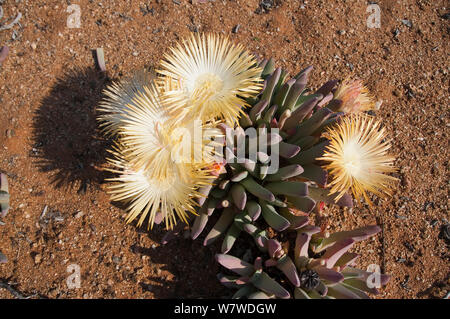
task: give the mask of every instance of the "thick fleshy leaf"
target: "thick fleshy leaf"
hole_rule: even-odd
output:
[[[258,168],[260,169],[259,176],[261,180],[265,179],[267,175],[269,167],[265,165],[262,165]]]
[[[283,181],[281,182],[272,182],[265,185],[266,190],[267,189],[275,195],[280,195],[280,194],[288,196],[307,196],[308,194],[308,185],[302,182],[290,181]]]
[[[304,102],[294,111],[292,113],[289,119],[287,119],[282,129],[286,131],[294,128],[302,122],[305,118],[313,109],[317,104],[321,97],[322,96],[311,96],[311,98],[310,98]]]
[[[279,145],[279,149],[278,151],[280,156],[284,158],[288,159],[293,157],[299,153],[301,149],[299,146],[293,144],[289,144],[284,142],[280,142]]]
[[[277,127],[281,130],[282,130],[287,120],[287,119],[291,117],[292,113],[290,110],[285,110],[281,115],[279,119],[279,121]]]
[[[299,72],[294,78],[298,80],[299,78],[303,78],[305,82],[305,84],[307,80],[310,73],[313,69],[313,66],[309,66]]]
[[[231,225],[226,234],[224,238],[222,243],[221,252],[225,254],[229,252],[233,246],[236,240],[241,232],[240,228],[234,224],[232,225]]]
[[[290,225],[289,221],[285,218],[278,214],[273,206],[262,200],[260,200],[260,205],[262,209],[262,214],[265,221],[273,228],[278,231],[282,231],[288,228]]]
[[[367,283],[367,282],[362,280],[353,278],[354,279],[347,279],[344,281],[344,285],[348,288],[352,287],[353,288],[358,290],[376,295],[379,294],[379,290],[375,287],[370,288]]]
[[[266,82],[266,86],[263,92],[262,93],[261,100],[265,100],[269,101],[269,105],[273,97],[274,90],[280,78],[282,70],[281,68],[277,68],[265,81]]]
[[[269,102],[266,100],[261,100],[251,108],[249,114],[251,121],[255,122],[262,117],[261,116],[262,113],[268,105]]]
[[[342,274],[347,278],[359,278],[365,281],[369,280],[369,276],[372,276],[374,273],[369,272],[359,269],[351,267],[348,267],[342,271]],[[390,276],[386,274],[377,274],[377,276],[379,276],[380,285],[382,286],[386,285],[389,281],[390,280]],[[359,277],[354,277],[357,275]]]
[[[288,140],[289,143],[298,139],[304,136],[308,136],[312,133],[318,128],[334,113],[327,108],[322,108],[313,114],[312,116],[297,127],[296,132],[293,137]]]
[[[230,192],[234,203],[238,209],[242,211],[245,207],[247,200],[247,196],[245,188],[240,184],[236,183],[231,187],[231,188]]]
[[[267,247],[269,256],[274,259],[278,259],[277,258],[278,253],[282,251],[282,248],[281,243],[274,239],[271,239],[267,241]]]
[[[324,106],[333,99],[334,96],[333,93],[329,93],[325,96],[324,96],[322,100],[317,104],[317,108],[320,108]]]
[[[330,286],[328,288],[328,294],[326,295],[339,299],[362,299],[360,294],[358,294],[345,287],[343,284],[336,284],[338,285]]]
[[[305,164],[307,165],[302,165],[304,169],[304,171],[299,177],[309,180],[314,182],[321,187],[325,187],[327,185],[328,175],[328,171],[315,164]]]
[[[336,262],[335,266],[339,267],[343,270],[344,269],[348,266],[353,264],[359,256],[358,254],[354,253],[347,252]]]
[[[316,136],[302,136],[291,143],[297,145],[302,149],[307,149],[311,147],[317,143],[320,139],[320,137]]]
[[[247,298],[255,292],[257,290],[251,284],[247,284],[238,290],[232,297],[232,299],[236,299]]]
[[[217,276],[218,279],[220,283],[226,287],[231,289],[240,287],[236,284],[236,280],[240,277],[235,276],[225,275],[221,273],[220,272]]]
[[[253,285],[259,289],[270,295],[274,295],[280,298],[284,299],[288,299],[290,296],[289,292],[285,289],[267,274],[263,272],[257,272],[253,274],[250,281]]]
[[[344,239],[337,242],[332,246],[326,249],[325,254],[321,257],[323,258],[320,259],[325,260],[327,269],[328,268],[332,268],[341,256],[345,253],[352,247],[355,242],[353,239],[349,238],[345,239]]]
[[[298,267],[301,268],[299,263],[298,262],[300,257],[309,257],[308,252],[309,244],[311,237],[311,235],[304,233],[298,233],[296,239],[296,241],[294,253],[294,259]]]
[[[268,181],[279,181],[286,180],[290,178],[294,177],[303,173],[304,171],[303,167],[297,164],[292,164],[294,165],[289,165],[281,168],[274,174],[268,175],[265,180]]]
[[[283,105],[282,111],[283,110],[288,109],[292,111],[294,108],[298,99],[303,91],[306,85],[307,84],[303,82],[305,81],[299,80],[301,81],[296,81],[296,83],[291,87]]]
[[[220,180],[222,181],[218,184],[218,188],[223,190],[227,191],[230,186],[231,182],[230,180],[224,179],[225,180]]]
[[[206,206],[203,206],[200,211],[198,217],[197,215],[195,219],[191,230],[191,238],[195,240],[201,233],[206,225],[208,221],[209,217],[205,212],[206,210]]]
[[[259,218],[261,211],[261,207],[257,202],[253,201],[248,201],[246,206],[246,210],[253,221],[255,221]]]
[[[265,123],[270,124],[272,121],[274,117],[275,113],[278,108],[278,106],[276,105],[272,105],[264,115],[263,120]]]
[[[264,292],[260,291],[258,291],[253,293],[252,293],[248,295],[248,299],[257,299],[255,300],[264,299],[275,299],[275,296],[273,295],[269,295]]]
[[[239,182],[246,178],[247,177],[248,177],[249,172],[246,170],[235,174],[231,179],[232,182]]]
[[[263,70],[261,74],[262,77],[264,77],[268,75],[273,73],[275,69],[275,62],[273,58],[270,58],[268,61],[260,65],[264,65]]]
[[[336,85],[339,82],[336,80],[330,80],[320,87],[316,92],[316,94],[321,94],[324,96],[328,95]]]
[[[249,277],[253,275],[255,271],[254,266],[236,257],[230,255],[224,254],[216,254],[215,258],[218,263],[224,267],[236,273],[241,276],[244,276]]]
[[[275,198],[274,194],[270,192],[270,191],[263,187],[258,183],[251,177],[248,177],[240,182],[245,188],[245,189],[253,195],[259,198],[269,201],[269,202],[275,200]]]
[[[353,201],[351,196],[347,194],[344,194],[344,195],[339,201],[335,202],[336,194],[331,195],[328,189],[319,188],[310,186],[309,189],[309,197],[310,197],[317,202],[323,202],[327,204],[335,204],[342,207],[353,207]]]
[[[371,225],[367,226],[353,230],[349,231],[344,231],[333,233],[327,238],[324,238],[319,247],[317,247],[321,250],[326,249],[333,244],[338,241],[345,239],[350,238],[356,242],[364,240],[376,234],[381,231],[380,227],[376,225]]]
[[[305,196],[301,197],[296,197],[288,196],[287,199],[288,203],[292,205],[295,208],[305,213],[305,214],[309,214],[314,208],[316,206],[316,202],[309,197]],[[309,190],[312,187],[308,187]]]
[[[295,264],[293,262],[289,256],[286,255],[284,256],[278,260],[277,268],[281,270],[286,276],[289,280],[294,286],[299,287],[300,285],[300,281]]]
[[[343,101],[341,100],[334,99],[333,98],[327,106],[327,108],[328,108],[333,111],[336,112],[342,107],[343,103]]]
[[[203,244],[206,246],[212,243],[223,234],[232,223],[234,219],[235,214],[232,208],[227,208],[225,209],[224,209],[221,215],[218,220],[205,239]]]
[[[291,229],[295,230],[300,228],[303,227],[308,224],[309,220],[307,216],[300,216],[296,215],[288,208],[279,208],[279,213],[289,221],[291,225],[290,228]]]
[[[299,288],[296,287],[294,291],[294,298],[297,299],[311,299],[311,298],[303,289]]]
[[[318,273],[321,280],[325,280],[329,282],[334,284],[337,283],[344,281],[344,276],[340,273],[332,269],[331,269],[324,267],[320,266],[313,269]]]
[[[329,144],[328,140],[325,141],[315,145],[307,150],[303,150],[293,158],[289,159],[289,162],[301,165],[311,164],[315,162],[317,158],[323,156],[324,152],[326,148]]]
[[[283,105],[289,91],[296,81],[296,79],[291,79],[282,85],[282,86],[276,95],[275,95],[273,103],[277,105]]]
[[[239,121],[239,125],[243,128],[245,129],[252,126],[253,124],[253,123],[249,116],[245,113],[244,113],[240,115]]]

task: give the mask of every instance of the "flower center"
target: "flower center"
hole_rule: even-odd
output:
[[[362,159],[361,157],[362,151],[360,147],[356,141],[350,141],[345,146],[343,150],[343,165],[345,169],[348,173],[352,175],[356,175],[360,172],[362,163]]]
[[[196,78],[194,90],[194,95],[201,95],[206,98],[211,97],[221,92],[225,83],[216,75],[211,73],[205,73]]]

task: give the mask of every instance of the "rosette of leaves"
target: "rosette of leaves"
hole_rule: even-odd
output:
[[[377,287],[385,285],[389,280],[389,276],[385,274],[368,272],[355,267],[355,262],[359,255],[348,251],[356,242],[364,240],[374,235],[380,231],[379,226],[368,226],[350,231],[343,231],[330,234],[321,231],[319,227],[306,224],[297,230],[297,235],[293,249],[287,248],[275,239],[269,239],[266,243],[267,252],[265,260],[258,256],[252,264],[233,256],[225,254],[217,254],[216,259],[231,275],[222,273],[218,275],[220,282],[227,287],[236,290],[232,298],[274,298],[317,299],[327,298],[346,299],[368,299],[370,294],[379,294]],[[275,267],[279,271],[274,271]]]
[[[242,233],[247,233],[253,236],[258,246],[264,250],[267,239],[267,225],[276,231],[299,228],[307,221],[307,217],[295,215],[292,211],[292,207],[302,215],[308,215],[320,202],[352,207],[352,198],[347,193],[336,202],[336,196],[330,194],[326,188],[328,173],[320,165],[316,159],[322,155],[329,142],[320,135],[343,114],[335,111],[341,106],[342,102],[333,98],[332,90],[338,81],[330,81],[326,83],[315,92],[311,92],[306,88],[308,76],[313,67],[306,68],[293,78],[286,81],[288,73],[280,68],[275,68],[273,60],[263,60],[259,66],[262,70],[261,76],[264,80],[264,88],[256,98],[246,100],[250,106],[241,117],[237,128],[220,125],[228,137],[224,152],[228,160],[218,171],[218,177],[213,185],[203,187],[199,191],[205,195],[199,202],[201,207],[192,227],[191,234],[193,239],[197,238],[204,229],[213,213],[220,216],[204,240],[204,244],[208,245],[223,235],[222,253],[228,252],[232,247],[237,237]],[[257,133],[256,139],[266,141],[267,152],[250,149],[251,142],[243,130],[254,127]],[[268,174],[272,155],[279,157],[279,169],[274,173]],[[244,159],[238,149],[244,146],[246,151]],[[253,161],[249,155],[252,152],[257,155]]]

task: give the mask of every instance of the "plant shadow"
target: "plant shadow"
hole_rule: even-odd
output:
[[[209,246],[203,246],[201,237],[195,240],[183,236],[184,230],[182,232],[170,240],[164,245],[157,245],[157,247],[143,247],[135,244],[131,248],[132,252],[149,257],[149,261],[153,264],[162,264],[161,273],[149,276],[146,281],[140,283],[142,289],[151,291],[157,299],[161,299],[167,298],[208,299],[212,298],[219,299],[229,295],[230,291],[220,284],[216,276],[220,271],[220,267],[215,259],[215,255],[220,249],[220,241]],[[152,241],[160,243],[166,233],[163,227],[156,227],[150,232],[146,232]],[[165,276],[166,272],[174,276]]]
[[[89,186],[99,185],[104,179],[107,173],[99,170],[98,166],[104,163],[109,142],[102,138],[97,128],[96,115],[96,107],[102,98],[102,91],[110,81],[106,74],[98,71],[93,68],[77,69],[69,70],[55,83],[50,92],[42,101],[40,106],[33,116],[33,145],[30,156],[36,159],[36,164],[41,172],[51,173],[51,183],[57,188],[66,187],[70,189],[77,189],[78,193],[84,193]]]

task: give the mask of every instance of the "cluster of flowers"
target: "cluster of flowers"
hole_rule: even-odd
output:
[[[167,229],[173,229],[179,219],[189,225],[191,215],[197,215],[191,229],[192,239],[200,236],[214,210],[220,213],[219,219],[205,239],[205,245],[224,235],[222,253],[228,254],[240,233],[247,233],[254,237],[257,247],[272,258],[268,266],[278,265],[297,289],[294,296],[365,297],[365,291],[375,292],[363,285],[370,273],[343,270],[352,265],[357,256],[346,251],[355,243],[380,231],[376,226],[331,235],[324,230],[309,224],[307,214],[325,203],[352,206],[351,192],[358,202],[363,198],[372,206],[368,192],[383,197],[391,194],[396,179],[388,174],[394,171],[394,158],[388,154],[390,142],[385,139],[386,132],[379,122],[365,112],[374,108],[373,98],[360,80],[345,79],[336,89],[337,81],[329,81],[313,94],[309,94],[306,85],[311,68],[307,68],[286,82],[287,72],[275,67],[272,59],[259,61],[241,46],[231,43],[229,39],[212,34],[204,35],[194,34],[169,50],[155,71],[141,71],[118,83],[114,83],[105,91],[106,97],[99,107],[99,122],[106,135],[116,141],[109,160],[115,175],[109,189],[113,201],[128,202],[128,223],[138,218],[138,227],[148,220],[149,228],[164,221]],[[224,267],[244,277],[218,276],[224,284],[240,289],[238,295],[247,296],[286,297],[290,294],[264,273],[260,258],[252,266],[230,255],[218,255],[218,260]],[[298,232],[296,249],[292,254],[295,264],[287,257],[291,252],[280,250],[281,244],[267,235],[268,226],[278,232],[293,230]],[[239,149],[248,146],[247,154],[253,149],[252,142],[269,144],[270,150],[255,150],[254,159],[240,158]],[[281,168],[277,166],[270,172],[270,163],[274,156],[280,157]],[[307,252],[312,249],[323,254],[320,258]],[[247,137],[243,130],[251,128],[255,133]]]

